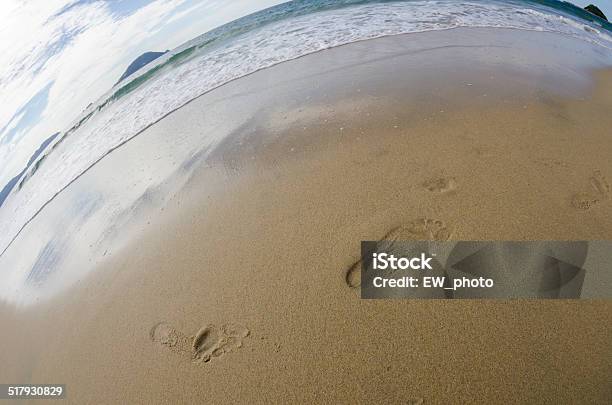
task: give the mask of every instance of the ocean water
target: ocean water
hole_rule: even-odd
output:
[[[427,1],[321,0],[289,2],[245,17],[200,36],[172,51],[127,78],[86,109],[70,128],[66,128],[26,171],[0,208],[0,256],[4,253],[22,230],[53,198],[106,155],[187,102],[226,83],[270,66],[326,49],[358,41],[393,35],[467,27],[489,27],[551,32],[584,40],[612,55],[612,26],[582,10],[569,4],[550,0],[530,1],[467,1],[441,0]]]

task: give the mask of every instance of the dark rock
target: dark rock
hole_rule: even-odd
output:
[[[10,193],[16,185],[21,178],[35,161],[38,157],[47,147],[59,134],[58,132],[46,139],[34,153],[29,160],[23,171],[9,181],[0,191],[0,207],[2,205]]]
[[[144,66],[158,58],[168,52],[167,50],[163,52],[146,52],[141,55],[133,61],[122,75],[117,83],[121,82],[124,79]]]
[[[587,11],[607,21],[608,21],[607,18],[601,10],[596,6],[592,4],[591,4],[583,8]]]

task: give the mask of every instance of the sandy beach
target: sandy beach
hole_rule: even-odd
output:
[[[3,269],[29,265],[25,257],[49,247],[43,261],[47,270],[32,277],[31,301],[0,303],[0,381],[67,384],[66,403],[459,403],[608,403],[612,397],[612,302],[608,300],[360,300],[358,290],[347,285],[347,272],[359,258],[360,240],[378,240],[397,226],[414,225],[423,239],[478,240],[612,240],[612,113],[612,70],[603,68],[611,55],[598,53],[575,39],[553,34],[502,29],[459,29],[368,40],[324,51],[266,69],[223,86],[190,102],[106,157],[51,202],[19,236],[0,260]],[[51,229],[66,229],[64,236],[47,239]]]

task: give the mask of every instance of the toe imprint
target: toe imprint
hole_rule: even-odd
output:
[[[431,192],[438,193],[447,193],[453,191],[457,188],[457,182],[455,178],[453,177],[446,178],[442,177],[440,178],[436,178],[430,179],[422,183],[422,186],[426,189]]]

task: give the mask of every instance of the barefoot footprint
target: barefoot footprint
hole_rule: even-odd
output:
[[[246,327],[236,324],[229,324],[218,327],[211,324],[201,328],[195,336],[191,338],[188,337],[165,322],[161,322],[153,326],[150,332],[150,340],[166,348],[175,353],[191,357],[194,362],[208,362],[214,357],[219,357],[225,354],[236,350],[242,347],[244,338],[248,337],[250,332]]]
[[[443,221],[429,218],[420,218],[393,229],[386,234],[379,242],[379,247],[384,250],[392,250],[397,241],[408,241],[412,240],[417,241],[446,241],[450,239],[454,230]],[[351,288],[358,288],[361,284],[361,258],[357,262],[350,266],[345,275],[345,282]]]
[[[218,328],[213,325],[209,325],[201,328],[194,338],[192,346],[193,357],[194,361],[201,362],[208,362],[211,358],[220,356],[238,349],[242,347],[242,339],[249,335],[249,330],[241,325],[225,325],[220,328]]]
[[[605,199],[608,199],[611,191],[611,187],[607,180],[599,170],[596,170],[590,178],[590,183],[592,190],[588,192],[581,192],[574,195],[571,201],[573,207],[582,210],[588,210]]]

